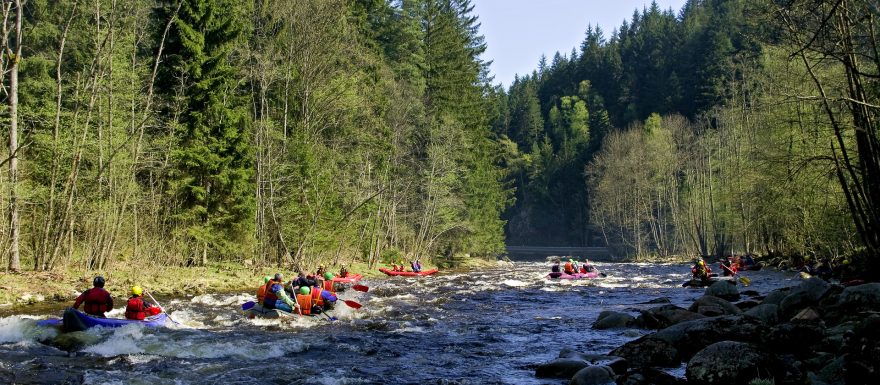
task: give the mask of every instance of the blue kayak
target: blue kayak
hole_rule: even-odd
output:
[[[62,319],[51,319],[39,321],[37,325],[44,326],[61,326],[65,332],[81,331],[97,326],[114,328],[132,324],[139,324],[148,327],[164,327],[168,317],[166,313],[161,313],[157,315],[145,318],[143,321],[111,318],[104,318],[92,316],[72,308],[66,308]]]

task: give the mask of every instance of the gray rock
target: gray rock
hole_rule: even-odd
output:
[[[570,380],[569,385],[616,385],[614,378],[615,374],[611,368],[606,366],[590,366],[578,371]]]
[[[677,367],[681,361],[678,352],[671,342],[664,340],[653,338],[649,335],[626,343],[610,352],[609,355],[623,357],[628,362],[631,367],[647,367],[651,366],[668,367]]]
[[[643,302],[643,304],[666,304],[671,303],[671,300],[667,297],[659,297],[646,302]]]
[[[705,318],[705,316],[674,305],[665,305],[641,311],[641,313],[634,323],[637,326],[649,329],[662,329],[678,323],[695,319]]]
[[[791,293],[791,288],[783,288],[775,290],[771,292],[762,300],[761,304],[770,304],[779,305],[783,299]]]
[[[621,385],[687,385],[686,380],[679,378],[655,368],[638,368],[627,373],[617,378],[617,383]]]
[[[756,346],[751,344],[731,341],[722,341],[711,345],[696,353],[692,359],[687,363],[686,375],[689,384],[705,385],[716,384],[746,385],[755,378],[757,373],[770,373],[774,370],[771,356]]]
[[[737,289],[735,281],[729,280],[715,282],[705,290],[705,296],[713,296],[728,300],[729,301],[737,301],[740,299],[740,295]]]
[[[746,301],[741,301],[734,304],[735,306],[743,311],[746,311],[759,305],[760,305],[760,302],[752,300],[744,300]]]
[[[864,311],[868,310],[875,311],[880,311],[880,283],[869,283],[856,286],[848,287],[844,289],[838,299],[837,306],[843,308],[850,310],[859,310]]]
[[[596,366],[598,365],[611,367],[616,373],[622,373],[626,372],[628,365],[627,361],[622,357],[607,355],[602,355],[581,353],[570,349],[563,349],[560,353],[559,358],[575,359],[579,359],[592,366]]]
[[[845,371],[844,366],[845,362],[843,357],[839,357],[830,362],[817,373],[811,372],[807,374],[807,384],[814,385],[845,385]]]
[[[796,322],[780,324],[774,327],[767,333],[767,348],[777,352],[784,352],[792,354],[799,357],[810,357],[815,355],[815,352],[823,342],[825,336],[824,327],[817,324]]]
[[[761,304],[746,311],[744,314],[748,316],[754,317],[770,325],[776,325],[779,321],[779,309],[777,305],[773,304]]]
[[[570,358],[559,358],[549,362],[541,364],[536,368],[535,376],[539,378],[569,378],[582,369],[590,365],[583,360]]]
[[[599,330],[606,329],[625,328],[631,326],[635,320],[635,318],[629,314],[620,312],[610,311],[602,311],[595,322],[593,323],[591,327]]]
[[[756,318],[740,316],[720,316],[688,321],[680,323],[644,337],[667,341],[674,347],[681,358],[688,359],[695,353],[708,345],[725,340],[754,343],[762,343],[769,330],[765,324]]]
[[[790,318],[805,308],[811,306],[816,305],[828,291],[830,286],[827,282],[818,278],[813,277],[803,281],[800,285],[791,290],[791,293],[782,300],[779,304],[781,313],[787,318]]]
[[[737,315],[742,314],[741,310],[731,303],[717,296],[712,296],[706,295],[699,298],[687,309],[690,311],[709,317],[725,315]]]

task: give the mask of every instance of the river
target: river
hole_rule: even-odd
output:
[[[556,357],[561,349],[570,348],[581,352],[602,354],[649,331],[635,330],[592,330],[590,326],[602,310],[630,311],[655,306],[645,302],[662,297],[685,308],[704,291],[680,286],[689,276],[689,266],[678,264],[597,263],[597,267],[609,277],[595,280],[555,281],[544,279],[550,265],[539,262],[517,262],[496,268],[458,274],[361,281],[371,289],[366,293],[347,290],[339,297],[364,304],[356,311],[340,303],[332,313],[339,320],[331,321],[324,317],[289,320],[247,319],[240,310],[241,304],[252,299],[252,294],[209,294],[186,298],[159,299],[179,325],[156,329],[132,325],[116,329],[96,329],[59,336],[55,329],[37,326],[35,320],[60,315],[60,307],[49,314],[7,316],[0,318],[0,383],[35,384],[81,383],[92,384],[564,384],[568,381],[534,377],[535,365]],[[751,288],[765,294],[774,288],[795,285],[796,274],[766,270],[744,273],[752,280]],[[117,308],[107,316],[122,317],[122,308]]]

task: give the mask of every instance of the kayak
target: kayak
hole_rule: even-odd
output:
[[[168,317],[166,313],[161,313],[157,315],[145,318],[143,321],[139,320],[120,319],[112,318],[104,318],[92,316],[78,310],[71,308],[66,308],[62,319],[51,319],[39,321],[37,325],[44,326],[61,326],[65,332],[82,331],[94,327],[104,327],[113,328],[120,327],[132,324],[138,324],[147,327],[164,327]]]
[[[259,304],[255,304],[247,310],[245,311],[249,314],[249,318],[257,317],[264,318],[292,318],[300,315],[296,313],[292,313],[277,309],[267,309]]]
[[[426,270],[416,273],[417,272],[405,271],[402,272],[398,271],[394,271],[384,268],[379,268],[378,270],[390,276],[426,276],[431,275],[438,272],[438,269],[434,269]]]
[[[600,273],[597,271],[586,273],[577,273],[572,275],[564,273],[558,272],[552,272],[547,275],[546,278],[553,279],[567,279],[571,280],[584,279],[591,279],[599,277]]]
[[[693,279],[685,282],[682,286],[685,287],[704,287],[709,286],[714,283],[720,281],[734,281],[734,276],[725,276],[723,277],[711,277],[707,280]]]
[[[332,279],[333,282],[344,283],[352,283],[357,281],[361,279],[363,275],[359,274],[349,274],[348,276],[344,278],[340,277],[337,276]]]

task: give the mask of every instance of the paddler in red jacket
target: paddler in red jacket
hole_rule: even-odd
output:
[[[74,310],[79,308],[80,304],[84,304],[83,311],[88,314],[99,317],[105,317],[105,312],[112,310],[113,306],[113,301],[109,292],[104,289],[105,279],[101,276],[96,276],[93,281],[93,288],[87,290],[77,297],[73,306]]]
[[[130,289],[132,295],[127,302],[125,314],[125,318],[131,320],[143,320],[147,317],[156,315],[160,313],[161,309],[142,299],[143,289],[139,286],[134,286]]]

